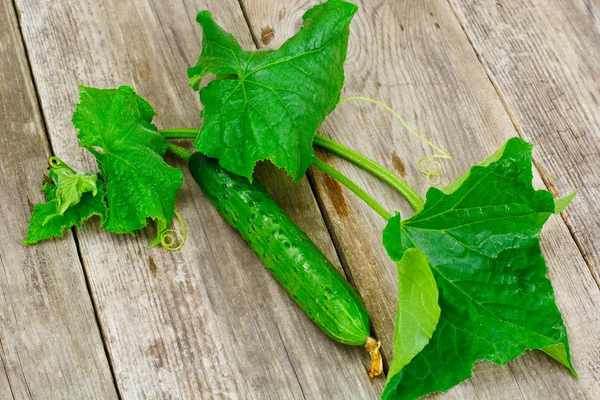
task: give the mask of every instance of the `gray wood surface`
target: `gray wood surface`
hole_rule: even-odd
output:
[[[154,232],[149,228],[136,237],[109,235],[89,223],[77,235],[29,248],[19,245],[26,228],[30,203],[42,200],[39,188],[49,150],[36,98],[36,89],[53,152],[77,168],[95,170],[93,159],[78,147],[71,119],[79,84],[103,87],[131,85],[160,112],[155,121],[159,127],[194,126],[200,124],[198,96],[187,88],[186,67],[193,64],[200,50],[201,33],[194,14],[208,7],[218,22],[238,37],[245,47],[277,47],[300,27],[302,13],[317,1],[237,0],[134,0],[88,1],[14,0],[0,0],[0,111],[0,142],[5,149],[18,133],[21,147],[0,161],[1,215],[6,222],[0,232],[0,398],[108,398],[116,396],[102,339],[122,398],[377,398],[385,380],[369,381],[364,369],[367,359],[364,349],[340,345],[325,336],[293,303],[236,233],[224,222],[187,174],[176,205],[188,228],[187,244],[178,253],[146,248]],[[551,218],[541,238],[558,302],[569,330],[573,361],[580,375],[579,382],[542,353],[532,351],[503,367],[484,362],[476,364],[474,377],[435,399],[600,398],[600,292],[592,274],[598,259],[598,218],[592,214],[598,206],[598,110],[596,97],[598,77],[597,4],[579,2],[428,0],[363,0],[352,27],[343,96],[360,95],[382,100],[400,112],[411,126],[457,158],[445,162],[440,186],[449,182],[516,134],[536,143],[536,185],[563,194],[582,186],[582,193],[564,215]],[[396,270],[379,243],[384,221],[340,185],[315,170],[297,186],[269,165],[261,165],[258,174],[281,204],[336,265],[341,261],[366,302],[377,335],[383,342],[387,363],[390,359],[396,296]],[[416,168],[417,160],[432,151],[414,139],[387,112],[369,103],[349,102],[340,106],[325,122],[322,133],[361,151],[402,175],[422,194],[430,184]],[[408,217],[413,213],[407,203],[375,178],[320,150],[317,155],[355,180],[388,208]],[[30,65],[24,55],[14,10],[18,12]]]
[[[120,392],[124,398],[268,398],[375,398],[382,389],[383,380],[370,381],[363,368],[368,356],[365,349],[339,345],[322,333],[301,311],[264,268],[256,256],[216,212],[187,173],[176,206],[187,226],[188,240],[182,251],[171,253],[161,249],[146,249],[153,232],[149,230],[135,237],[108,235],[90,224],[78,233],[81,255]],[[92,158],[79,148],[70,122],[79,84],[108,87],[124,84],[132,85],[161,113],[155,121],[161,127],[195,126],[199,125],[199,103],[196,94],[187,87],[186,68],[193,63],[200,51],[201,30],[194,21],[197,11],[210,7],[215,16],[247,46],[253,46],[240,6],[236,1],[175,3],[146,0],[102,2],[79,0],[65,2],[18,0],[24,35],[54,151],[77,168],[94,169]],[[335,252],[311,191],[305,180],[298,188],[279,179],[270,179],[270,189],[277,193],[280,201],[317,243],[335,261]]]
[[[547,187],[559,196],[579,189],[578,195],[562,216],[566,222],[598,284],[600,284],[600,218],[594,216],[600,215],[600,186],[597,181],[600,168],[600,25],[600,2],[594,1],[568,0],[493,1],[450,0],[464,29],[521,136],[536,143],[535,153],[539,171]]]
[[[47,165],[49,149],[12,2],[8,0],[0,0],[0,144],[2,154],[0,161],[0,300],[0,399],[47,398],[116,398],[116,392],[73,237],[69,231],[62,239],[32,247],[22,245],[33,203],[42,202],[43,195],[39,190]]]
[[[4,365],[4,361],[2,359],[2,368],[0,371],[0,395],[4,399],[10,400],[14,399],[10,386]]]
[[[455,156],[455,160],[444,162],[444,174],[440,184],[446,184],[499,147],[510,137],[518,134],[448,3],[441,1],[362,1],[352,27],[343,96],[366,96],[382,100],[400,112],[412,127]],[[569,376],[568,371],[537,352],[529,353],[504,367],[481,363],[476,366],[473,378],[447,393],[447,398],[496,398],[500,396],[514,398],[592,398],[600,396],[598,361],[600,357],[600,320],[597,313],[589,313],[600,304],[600,294],[576,245],[560,218],[554,216],[543,231],[542,242],[557,294],[557,302],[563,311],[570,334],[574,362],[580,373],[580,382]],[[365,299],[378,336],[383,340],[385,355],[390,356],[396,285],[395,265],[389,260],[380,243],[384,221],[352,195],[319,172],[315,172],[316,187],[326,209],[326,215],[354,281]],[[413,138],[387,112],[368,103],[349,102],[340,106],[326,121],[322,129],[323,133],[368,155],[391,169],[403,164],[408,182],[424,193],[429,184],[416,167],[418,160],[432,151]],[[315,2],[309,1],[294,2],[259,0],[243,0],[253,34],[264,46],[277,47],[299,27],[303,11]],[[319,151],[320,156],[367,189],[390,210],[399,210],[404,217],[413,214],[404,201],[376,180],[346,163]],[[536,176],[538,188],[544,186]]]

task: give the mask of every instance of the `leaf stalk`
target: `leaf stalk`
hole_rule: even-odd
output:
[[[327,150],[351,162],[381,179],[402,195],[416,212],[421,211],[424,205],[424,201],[416,191],[405,181],[389,170],[367,157],[358,152],[330,139],[316,133],[313,143],[318,146]],[[174,129],[160,130],[159,133],[167,139],[194,139],[199,135],[199,130],[194,128],[178,128]],[[169,150],[185,159],[185,153],[180,152],[186,150],[178,146],[169,143]],[[364,193],[367,194],[353,182],[354,186]],[[320,169],[319,166],[313,163],[314,166]],[[371,200],[373,198],[367,195]]]
[[[172,143],[167,143],[167,150],[180,157],[186,160],[189,160],[192,154],[192,153],[180,146],[176,145]]]
[[[159,130],[158,132],[166,139],[196,139],[199,133],[199,129],[191,128],[177,128],[173,129]]]
[[[405,181],[389,170],[372,160],[358,152],[330,139],[316,133],[313,142],[314,144],[327,150],[351,162],[381,179],[402,195],[410,204],[416,212],[421,211],[424,205],[424,201],[416,191]]]
[[[392,215],[386,210],[375,200],[359,186],[350,179],[334,168],[319,159],[316,158],[311,165],[329,175],[344,185],[355,194],[381,216],[387,221]]]

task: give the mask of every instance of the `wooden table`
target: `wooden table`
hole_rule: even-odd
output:
[[[328,338],[299,310],[238,235],[219,216],[187,173],[176,206],[189,228],[186,246],[177,252],[146,248],[152,232],[146,230],[136,237],[109,235],[91,224],[63,238],[31,247],[21,246],[32,205],[43,200],[39,188],[49,155],[57,155],[79,169],[96,170],[92,158],[78,147],[71,119],[79,84],[102,87],[133,85],[160,113],[156,120],[158,127],[199,126],[199,97],[187,87],[186,68],[194,63],[201,46],[201,31],[194,21],[197,11],[207,9],[248,48],[275,48],[299,28],[302,13],[316,1],[252,0],[0,0],[0,320],[0,399],[81,399],[278,398],[371,399],[379,396],[385,379],[368,380],[364,367],[368,360],[363,349],[339,345]],[[591,0],[362,0],[352,27],[343,96],[360,95],[383,100],[400,112],[411,126],[456,157],[444,163],[443,186],[516,134],[535,143],[535,184],[559,196],[581,189],[567,211],[550,219],[542,234],[542,247],[569,333],[573,362],[580,375],[579,381],[541,352],[530,352],[505,366],[477,363],[473,378],[437,398],[534,399],[600,399],[600,2]],[[276,198],[358,288],[365,301],[389,363],[396,299],[396,270],[379,243],[383,221],[345,189],[315,170],[297,186],[275,169],[264,166],[258,172]],[[429,184],[415,164],[431,150],[413,138],[383,110],[367,103],[347,102],[327,118],[321,132],[395,169],[423,194]],[[408,203],[375,178],[320,151],[321,156],[362,185],[388,208],[410,216]]]

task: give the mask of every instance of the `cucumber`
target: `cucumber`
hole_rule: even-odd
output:
[[[319,326],[322,331],[338,342],[351,345],[363,345],[368,342],[370,331],[370,322],[364,305],[357,292],[329,261],[326,257],[297,225],[282,210],[259,182],[250,183],[247,179],[231,173],[220,167],[216,161],[208,158],[199,153],[194,153],[189,161],[189,170],[200,187],[219,212],[241,235],[263,262],[265,266],[286,290],[303,311]]]

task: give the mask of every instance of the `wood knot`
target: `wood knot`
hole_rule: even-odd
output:
[[[274,39],[274,32],[272,28],[268,26],[261,28],[261,43],[266,46],[267,45]]]
[[[153,258],[150,255],[148,256],[149,268],[153,276],[156,276],[157,274],[157,269],[158,271],[157,265]]]
[[[392,163],[395,169],[401,177],[405,177],[406,175],[406,168],[403,162],[396,152],[394,150],[392,153]]]
[[[327,193],[336,212],[339,217],[344,217],[348,216],[348,207],[339,182],[327,174],[323,174],[323,178],[325,186]]]

